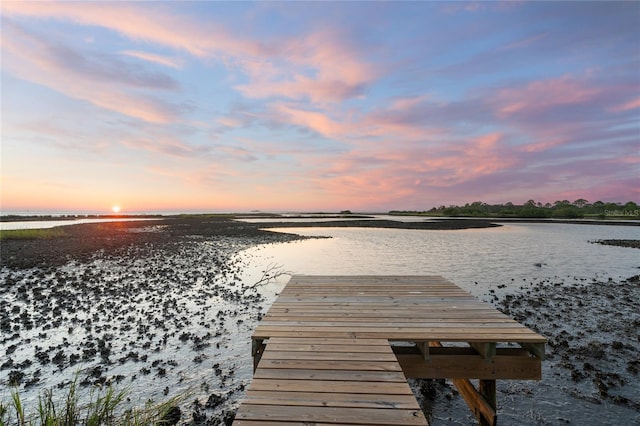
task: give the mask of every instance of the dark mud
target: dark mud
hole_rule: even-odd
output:
[[[405,229],[422,230],[456,230],[486,228],[503,226],[487,220],[467,219],[433,219],[416,222],[407,222],[388,220],[370,219],[372,220],[357,220],[306,222],[295,222],[291,221],[283,222],[270,222],[262,224],[262,226],[273,228],[312,227],[347,227],[370,228]]]
[[[640,424],[640,275],[621,281],[594,279],[570,284],[561,279],[522,283],[519,291],[498,296],[493,291],[486,296],[496,307],[510,317],[547,337],[546,358],[543,364],[543,376],[541,382],[512,381],[498,381],[498,419],[502,425],[543,425],[586,424],[595,425]],[[423,408],[434,424],[443,425],[474,424],[474,419],[451,382],[443,380],[425,380],[412,383],[415,392],[421,396]]]
[[[633,240],[613,239],[608,239],[604,240],[600,240],[592,241],[592,243],[622,247],[635,248],[640,249],[640,240]]]
[[[178,250],[182,241],[195,236],[205,238],[227,237],[248,239],[256,244],[289,241],[302,238],[298,236],[276,233],[261,230],[259,225],[235,221],[228,218],[218,217],[197,216],[185,218],[167,218],[150,221],[108,222],[93,224],[68,225],[63,227],[66,236],[57,238],[26,240],[3,240],[0,246],[0,255],[1,265],[10,269],[47,268],[60,266],[72,260],[78,262],[91,261],[98,252],[108,256],[131,255],[131,249],[142,250],[141,255],[150,247],[161,247],[165,250],[174,251]]]
[[[233,418],[236,406],[250,377],[250,333],[268,304],[263,288],[254,284],[278,273],[267,266],[249,278],[245,272],[255,267],[237,253],[258,244],[289,241],[302,238],[294,235],[261,231],[257,226],[223,219],[199,217],[152,221],[73,225],[65,227],[66,237],[43,240],[2,240],[0,278],[0,396],[6,403],[11,387],[18,388],[26,405],[34,408],[43,389],[58,389],[61,395],[77,374],[79,386],[88,389],[113,384],[120,388],[130,388],[131,405],[143,405],[148,398],[157,401],[187,393],[194,394],[180,409],[182,424],[229,424]]]
[[[634,276],[622,282],[606,281],[567,286],[558,283],[546,282],[527,290],[522,296],[507,296],[497,304],[503,312],[548,338],[547,351],[547,361],[557,368],[556,375],[569,379],[573,386],[566,386],[567,396],[599,404],[614,404],[630,408],[640,413],[640,388],[638,384],[640,369],[640,276]]]

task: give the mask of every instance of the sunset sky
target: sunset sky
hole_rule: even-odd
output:
[[[256,209],[271,211],[387,211],[393,209],[429,209],[434,206],[480,201],[491,203],[566,200],[640,201],[640,2],[309,2],[1,2],[1,212],[51,211],[107,213],[117,204],[126,212],[244,211]]]

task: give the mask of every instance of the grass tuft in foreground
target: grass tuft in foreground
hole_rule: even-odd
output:
[[[4,230],[0,230],[0,240],[17,239],[47,239],[64,237],[69,235],[61,228],[57,228],[35,229]]]
[[[103,390],[94,388],[89,396],[89,402],[84,404],[80,403],[76,379],[70,383],[66,395],[56,403],[52,389],[45,390],[39,398],[37,410],[33,412],[26,412],[19,395],[18,391],[11,391],[11,400],[8,404],[0,400],[0,425],[35,426],[72,426],[79,425],[88,426],[111,425],[133,426],[144,425],[172,425],[177,423],[180,417],[179,404],[185,400],[189,395],[175,397],[161,403],[154,403],[150,401],[143,407],[127,409],[123,407],[127,394],[127,390],[116,390],[112,385]]]

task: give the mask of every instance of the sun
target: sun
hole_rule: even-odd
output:
[[[119,205],[113,205],[112,208],[113,213],[119,213],[121,209]]]

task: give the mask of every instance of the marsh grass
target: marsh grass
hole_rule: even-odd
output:
[[[140,407],[125,409],[124,404],[127,400],[127,390],[118,390],[111,386],[104,389],[93,388],[89,396],[89,403],[80,403],[81,396],[77,391],[77,377],[70,384],[66,394],[59,402],[55,401],[52,389],[46,389],[38,399],[38,405],[35,412],[26,412],[17,390],[11,391],[11,400],[8,404],[0,400],[0,426],[8,425],[27,426],[70,426],[81,425],[85,426],[116,425],[129,426],[174,424],[168,420],[167,415],[189,397],[190,393],[171,398],[161,403],[147,402],[144,407]]]
[[[7,230],[0,230],[0,240],[17,239],[50,239],[55,238],[64,237],[68,235],[62,228],[56,227],[57,228],[35,229],[29,229]]]

